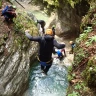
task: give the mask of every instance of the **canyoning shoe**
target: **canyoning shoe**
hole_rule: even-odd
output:
[[[43,74],[47,75],[46,71],[45,73],[43,69],[42,72]]]

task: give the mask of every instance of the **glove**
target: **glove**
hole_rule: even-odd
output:
[[[31,31],[29,30],[25,30],[25,33],[29,33]]]

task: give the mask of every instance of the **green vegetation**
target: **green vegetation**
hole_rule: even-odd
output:
[[[79,47],[75,48],[75,52],[76,51],[78,50],[78,54],[75,54],[74,62],[73,66],[75,67],[79,65],[77,64],[79,64],[83,61],[81,60],[84,60],[84,58],[88,57],[88,54],[85,50],[84,52],[84,48],[83,50],[81,46],[81,48]]]
[[[69,82],[74,79],[76,75],[73,73],[72,74],[68,73],[71,75],[68,75],[68,80]]]
[[[69,73],[70,76],[68,76],[68,80],[70,81],[70,87],[68,89],[68,95],[66,96],[95,96],[96,94],[96,89],[93,88],[96,88],[96,75],[95,77],[96,73],[96,4],[95,6],[96,1],[94,0],[90,0],[95,2],[90,2],[91,5],[90,6],[89,13],[88,11],[87,15],[83,16],[80,28],[81,33],[79,37],[79,38],[76,39],[76,46],[74,52],[74,62],[71,70]],[[81,76],[80,77],[79,80],[77,75]],[[77,73],[79,74],[76,74]]]
[[[96,42],[96,36],[91,36],[93,37],[89,37],[89,39],[85,42],[86,46],[89,46]]]
[[[30,46],[28,45],[30,42],[25,36],[25,30],[30,30],[30,34],[33,36],[37,36],[38,35],[38,31],[36,26],[33,20],[31,18],[30,20],[30,16],[29,18],[26,13],[23,12],[23,13],[20,11],[18,11],[17,19],[16,17],[14,20],[14,33],[15,31],[14,35],[15,39],[14,40],[15,48],[16,46],[21,48],[23,44],[23,42],[26,42],[26,45]]]
[[[0,0],[0,9],[2,5],[2,0]]]
[[[86,27],[86,29],[82,32],[84,33],[80,34],[79,38],[76,39],[76,42],[79,43],[81,42],[79,41],[84,41],[88,39],[88,33],[92,31],[93,30],[92,27]]]
[[[68,73],[69,73],[67,77],[69,82],[74,78],[74,73],[72,76],[71,72],[72,74],[72,66],[68,67]]]
[[[69,93],[68,96],[79,96],[81,95],[77,92],[73,91],[70,95]]]
[[[79,43],[80,43],[81,40],[86,40],[88,37],[88,33],[83,33],[81,34],[80,34],[79,38],[76,39],[76,42]]]
[[[90,92],[90,91],[88,87],[86,87],[85,82],[81,82],[77,83],[72,86],[71,85],[70,92],[67,96],[87,96],[91,93]],[[83,95],[81,95],[81,94],[82,94]],[[91,96],[92,95],[90,95],[90,96]]]
[[[0,40],[0,45],[1,47],[4,43],[5,42],[3,38],[1,39]]]
[[[63,9],[64,7],[69,6],[76,9],[78,11],[78,15],[83,16],[85,15],[89,8],[89,1],[91,0],[31,0],[31,4],[33,4],[33,3],[40,6],[41,4],[41,9],[45,11],[46,14],[50,15],[52,11],[53,12],[58,12],[58,11]]]
[[[95,55],[94,57],[90,58],[88,62],[88,64],[86,68],[83,73],[82,73],[86,83],[88,86],[95,87],[96,85],[96,74],[95,76],[96,72],[96,59],[95,61],[96,57]]]
[[[38,31],[36,26],[35,25],[34,21],[28,17],[26,13],[23,12],[23,14],[19,13],[18,12],[18,16],[15,20],[14,18],[14,29],[16,33],[21,32],[19,33],[24,33],[25,30],[30,30],[30,34],[33,35],[37,35],[37,31]]]
[[[87,33],[92,31],[93,30],[92,27],[86,27],[86,28],[83,32],[83,33]]]
[[[83,1],[85,1],[83,0],[61,0],[63,1],[59,0],[42,0],[43,2],[47,2],[49,6],[50,5],[54,5],[56,7],[60,7],[61,5],[62,4],[67,3],[71,5],[73,8],[74,6],[74,5]],[[84,0],[86,1],[90,1],[91,0]]]

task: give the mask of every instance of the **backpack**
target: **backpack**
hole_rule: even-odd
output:
[[[3,9],[5,10],[2,10],[2,15],[1,15],[2,17],[9,8],[9,6],[7,6]]]

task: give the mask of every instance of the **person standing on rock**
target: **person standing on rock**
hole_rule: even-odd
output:
[[[47,29],[44,35],[45,36],[41,36],[33,37],[29,34],[29,30],[27,30],[26,29],[25,34],[31,42],[32,41],[38,42],[40,47],[39,46],[39,50],[37,58],[40,63],[41,67],[41,69],[43,72],[44,73],[47,75],[47,73],[50,68],[52,64],[53,58],[52,60],[52,55],[54,47],[59,48],[57,49],[61,49],[65,47],[65,44],[59,44],[54,38],[53,32],[52,29]]]
[[[44,20],[37,20],[37,23],[40,24],[40,25],[42,29],[43,35],[45,32],[45,28],[44,28],[46,24]]]
[[[71,51],[70,49],[69,54],[73,54],[74,52],[74,47],[77,45],[72,41],[69,42],[69,43],[71,46]]]

